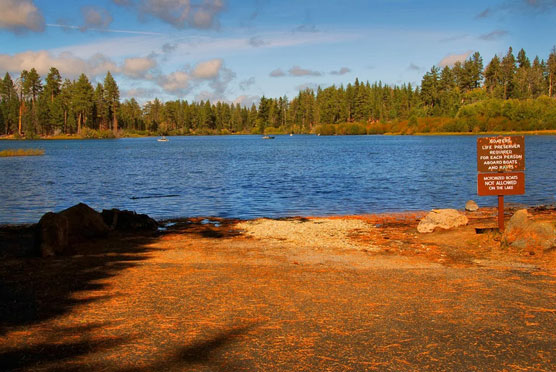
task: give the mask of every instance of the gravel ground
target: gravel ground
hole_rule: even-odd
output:
[[[235,226],[242,231],[245,235],[262,240],[273,240],[292,245],[315,249],[356,249],[377,250],[378,248],[354,239],[354,238],[363,233],[367,233],[375,227],[366,222],[359,219],[349,219],[313,218],[311,219],[293,219],[283,220],[261,219],[243,222]]]

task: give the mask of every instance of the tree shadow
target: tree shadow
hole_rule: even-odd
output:
[[[1,247],[0,274],[0,338],[15,330],[25,331],[25,328],[69,313],[77,306],[105,299],[105,296],[75,296],[83,291],[99,291],[105,289],[106,285],[101,283],[105,279],[118,275],[122,270],[131,267],[148,258],[147,253],[155,249],[147,246],[157,238],[155,234],[126,234],[114,233],[108,238],[85,242],[75,247],[77,251],[75,255],[50,258],[42,258],[30,256],[33,252],[33,239],[28,237],[32,228],[25,226],[18,232],[16,227],[0,228]],[[43,330],[41,335],[47,335],[49,342],[12,348],[0,343],[0,365],[18,368],[67,359],[98,350],[112,347],[123,341],[119,339],[82,341],[91,328],[80,329],[66,328]],[[63,343],[61,337],[74,332],[82,336],[79,341]]]
[[[122,344],[128,340],[123,338],[109,339],[104,338],[92,340],[86,336],[96,328],[100,328],[106,326],[106,324],[92,324],[87,326],[69,327],[52,330],[47,342],[13,348],[0,348],[0,365],[3,371],[8,371],[24,369],[36,369],[40,366],[46,368],[51,363],[55,364],[73,359],[87,354],[100,352]],[[67,336],[74,336],[77,334],[83,336],[81,340],[70,342],[58,341]]]
[[[194,367],[203,368],[207,368],[211,371],[218,372],[228,372],[249,371],[254,369],[248,362],[235,359],[229,356],[223,355],[227,352],[233,352],[234,343],[238,342],[247,333],[260,325],[260,323],[251,323],[251,324],[236,326],[220,332],[207,339],[202,339],[191,344],[177,349],[169,356],[164,360],[140,369],[133,369],[119,370],[118,372],[166,371],[175,370],[189,370]]]

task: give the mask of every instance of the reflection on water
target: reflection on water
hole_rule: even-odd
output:
[[[169,142],[157,142],[155,138],[106,140],[30,141],[0,141],[0,148],[45,148],[46,155],[38,157],[0,158],[0,223],[36,222],[44,212],[61,210],[82,201],[98,210],[114,208],[129,209],[148,214],[157,219],[190,216],[210,216],[248,218],[267,216],[356,214],[406,210],[423,210],[442,207],[462,208],[466,200],[475,199],[481,205],[496,205],[495,197],[477,197],[476,192],[476,136],[435,137],[403,136],[348,136],[344,137],[304,136],[278,136],[272,141],[261,140],[260,136],[223,136],[219,137],[172,137]],[[556,172],[553,165],[556,146],[556,136],[528,136],[526,140],[526,195],[507,197],[508,202],[532,204],[548,204],[556,202]]]

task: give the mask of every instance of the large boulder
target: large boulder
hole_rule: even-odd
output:
[[[75,253],[74,248],[74,244],[89,240],[94,238],[105,237],[109,233],[109,229],[104,222],[100,213],[97,212],[85,204],[81,203],[58,213],[49,212],[43,215],[36,228],[36,245],[41,256],[45,257],[62,255]]]
[[[70,244],[76,243],[94,238],[103,237],[107,236],[109,232],[109,227],[104,223],[102,215],[84,203],[80,203],[58,213],[68,219],[68,239]]]
[[[556,246],[556,228],[553,224],[546,222],[538,222],[531,219],[529,214],[525,208],[517,211],[511,218],[508,223],[502,237],[502,245],[508,247],[514,248],[521,251],[531,254],[541,254],[550,249]]]
[[[50,212],[48,212],[41,218],[37,226],[37,236],[39,253],[43,257],[55,256],[68,253],[69,248],[68,237],[69,224],[67,218],[62,215]]]
[[[113,230],[123,231],[144,230],[154,231],[158,229],[158,223],[147,215],[145,214],[138,214],[133,211],[113,209],[109,210],[103,210],[101,215],[106,225]]]
[[[479,208],[478,204],[474,201],[472,200],[470,200],[466,202],[465,206],[465,210],[470,212],[474,212],[478,210]]]
[[[466,216],[454,209],[436,209],[438,210],[433,210],[424,217],[418,224],[417,229],[419,233],[428,233],[433,232],[436,228],[445,229],[449,229],[457,227],[468,224],[468,219]]]

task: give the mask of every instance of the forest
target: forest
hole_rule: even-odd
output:
[[[118,84],[110,72],[95,87],[84,73],[76,80],[64,79],[56,68],[52,66],[44,81],[35,69],[25,70],[14,80],[7,71],[0,83],[0,135],[16,138],[62,137],[68,135],[84,138],[110,138],[126,136],[165,135],[257,134],[315,133],[321,135],[442,133],[447,132],[470,133],[510,131],[556,130],[556,48],[553,48],[546,60],[536,57],[531,61],[522,48],[515,56],[511,46],[505,55],[493,57],[485,66],[478,51],[465,60],[442,68],[435,66],[423,75],[420,86],[362,82],[357,79],[347,85],[301,90],[296,97],[262,98],[250,107],[224,102],[174,100],[163,102],[157,98],[142,105],[133,98],[121,101]]]

